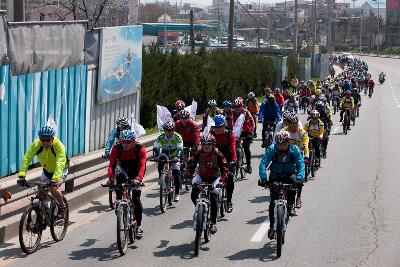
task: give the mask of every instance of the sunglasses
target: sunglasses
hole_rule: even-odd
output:
[[[122,140],[121,143],[126,144],[130,144],[134,141],[132,140]]]
[[[214,143],[210,143],[206,142],[208,143],[202,143],[202,146],[210,146]]]
[[[48,143],[53,139],[50,138],[39,138],[42,143]]]

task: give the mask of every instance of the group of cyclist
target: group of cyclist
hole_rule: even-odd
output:
[[[338,76],[314,82],[295,81],[282,83],[283,90],[266,87],[264,91],[265,97],[260,106],[253,91],[249,93],[246,100],[240,97],[222,102],[222,109],[218,107],[216,100],[212,99],[208,101],[201,128],[186,109],[185,101],[178,100],[172,113],[172,119],[163,124],[161,133],[153,144],[153,156],[155,160],[165,157],[172,160],[171,168],[175,187],[175,202],[179,202],[181,186],[193,184],[191,198],[195,205],[200,189],[195,185],[203,182],[221,185],[227,189],[227,213],[233,212],[232,198],[234,190],[234,174],[238,164],[237,145],[242,144],[245,153],[247,173],[252,173],[251,154],[250,146],[257,135],[256,120],[262,124],[262,147],[267,149],[259,165],[259,186],[265,186],[278,180],[294,183],[298,193],[291,192],[288,198],[288,215],[296,215],[296,209],[302,206],[301,193],[305,176],[305,167],[309,159],[309,142],[315,153],[317,166],[321,164],[321,147],[326,154],[332,122],[332,111],[330,106],[339,105],[341,120],[344,112],[355,113],[357,108],[361,106],[361,90],[366,86],[373,89],[374,85],[366,63],[356,59],[346,62],[345,70]],[[105,157],[109,159],[108,176],[108,185],[131,182],[135,187],[132,194],[138,228],[136,234],[139,240],[143,235],[143,230],[141,225],[143,208],[140,197],[142,181],[146,170],[146,148],[138,142],[127,118],[121,117],[116,120],[116,125],[106,142]],[[18,185],[26,185],[25,177],[28,167],[35,155],[43,168],[41,180],[43,184],[51,183],[51,191],[58,203],[58,212],[57,217],[62,218],[64,214],[64,205],[59,188],[68,173],[68,161],[64,146],[56,136],[53,128],[45,126],[38,133],[39,137],[28,149],[19,173]],[[211,200],[211,221],[210,232],[214,234],[217,230],[216,225],[217,220],[218,198],[212,193]],[[271,191],[271,197],[269,210],[270,226],[268,237],[273,238],[273,219],[275,192]],[[307,122],[303,125],[300,120],[300,111],[303,107],[308,114]],[[233,130],[240,117],[244,121],[237,137]],[[161,174],[165,161],[158,160],[158,169]],[[211,118],[214,124],[205,132]],[[296,87],[293,93],[289,93],[291,85]],[[121,192],[117,192],[117,199],[121,197]],[[186,166],[181,165],[183,161],[187,162]],[[268,176],[267,168],[271,169]]]

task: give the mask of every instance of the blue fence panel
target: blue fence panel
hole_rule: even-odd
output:
[[[0,70],[0,125],[1,129],[0,136],[0,177],[17,172],[22,158],[27,148],[37,136],[37,132],[47,121],[51,114],[58,126],[58,136],[65,145],[69,157],[84,153],[86,106],[86,91],[88,70],[86,65],[40,73],[28,74],[15,77],[10,76],[9,66],[2,66]]]

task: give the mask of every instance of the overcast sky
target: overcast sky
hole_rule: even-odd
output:
[[[173,3],[175,3],[177,1],[179,5],[180,2],[185,3],[189,2],[193,4],[195,4],[202,7],[211,5],[212,1],[213,0],[168,0]],[[265,3],[272,4],[279,2],[284,2],[284,0],[260,0],[261,3]],[[242,3],[247,3],[258,2],[258,0],[238,0]],[[156,0],[140,0],[141,3],[145,3],[156,2]],[[360,5],[366,1],[367,0],[357,0],[356,5]],[[351,0],[337,0],[335,1],[339,3],[344,2],[351,2]],[[157,0],[160,2],[164,2],[164,0]]]

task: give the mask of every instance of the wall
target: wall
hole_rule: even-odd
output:
[[[311,79],[311,58],[300,58],[299,63],[299,80],[307,81]]]
[[[50,114],[53,116],[58,126],[58,136],[65,145],[69,157],[83,153],[85,149],[86,92],[87,88],[87,66],[81,66],[39,73],[33,73],[11,77],[9,66],[2,66],[0,70],[0,125],[1,129],[0,136],[0,176],[5,176],[18,171],[22,157],[30,144],[37,136],[38,130],[45,125]]]
[[[136,93],[102,104],[96,104],[97,84],[97,68],[94,67],[89,69],[88,80],[88,102],[87,106],[91,106],[90,112],[90,116],[87,121],[91,123],[87,128],[87,132],[88,136],[86,144],[86,152],[95,151],[103,148],[106,140],[111,130],[115,125],[116,118],[123,116],[127,117],[129,119],[132,113],[134,114],[136,121],[139,121],[139,116],[140,112],[139,105],[140,93]],[[90,94],[90,100],[89,97],[89,92]]]

